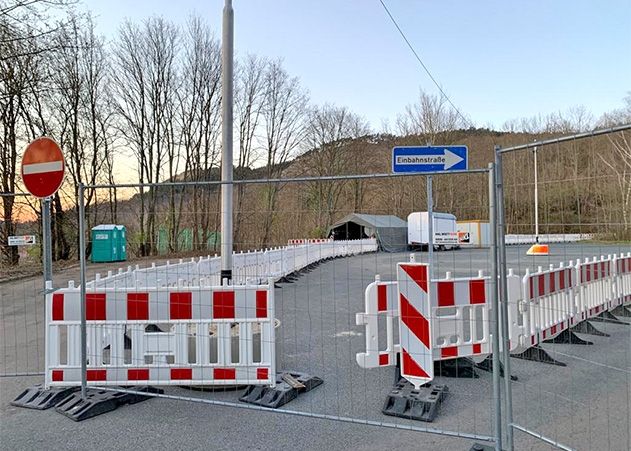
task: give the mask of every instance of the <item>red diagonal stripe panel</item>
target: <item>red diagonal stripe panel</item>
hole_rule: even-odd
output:
[[[415,265],[401,265],[401,267],[410,277],[424,292],[428,292],[427,266]]]
[[[402,358],[403,374],[411,376],[429,378],[429,376],[418,364],[409,354],[403,347],[402,350]]]
[[[428,349],[430,348],[429,327],[429,323],[425,317],[412,306],[402,293],[400,294],[401,308],[400,313],[402,321],[408,328]]]

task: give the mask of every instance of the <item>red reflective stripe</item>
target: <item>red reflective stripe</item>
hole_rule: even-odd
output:
[[[529,288],[530,294],[529,298],[532,299],[534,299],[535,298],[534,293],[534,281],[533,277],[530,277],[529,280]]]
[[[128,372],[128,380],[136,380],[134,381],[143,380],[149,380],[150,378],[150,373],[149,369],[129,369]]]
[[[214,291],[213,294],[213,319],[231,319],[235,317],[235,295],[234,291]]]
[[[440,307],[453,306],[455,305],[454,282],[448,281],[440,281],[437,283],[438,305]]]
[[[403,373],[407,375],[419,377],[423,377],[428,378],[429,376],[409,354],[403,347],[402,349],[402,361]]]
[[[64,294],[60,293],[54,293],[52,300],[52,321],[63,321],[64,317]]]
[[[446,357],[457,357],[458,355],[458,348],[457,346],[453,346],[451,347],[441,348],[441,357],[445,358]]]
[[[269,369],[267,368],[257,368],[256,373],[256,375],[257,379],[262,380],[268,379],[269,377]]]
[[[378,285],[377,288],[377,302],[378,312],[382,312],[387,310],[387,290],[386,285]]]
[[[482,344],[473,344],[472,349],[473,347],[473,354],[480,354],[482,352],[481,345]]]
[[[469,300],[470,304],[483,304],[486,302],[485,291],[485,280],[470,280],[469,283],[469,295],[470,299]]]
[[[389,365],[389,354],[380,354],[379,357],[379,365],[382,366]]]
[[[192,319],[192,292],[174,292],[169,294],[170,310],[170,320],[187,319]]]
[[[401,267],[410,277],[424,292],[427,292],[428,281],[427,272],[427,266],[409,265],[401,265]]]
[[[566,279],[568,271],[569,270],[561,270],[563,271],[559,272],[559,290],[564,290],[566,286]]]
[[[548,293],[545,292],[545,277],[543,274],[538,276],[538,297],[543,296]]]
[[[263,290],[256,290],[256,318],[267,318],[268,314],[267,313],[267,291]]]
[[[551,272],[549,276],[549,293],[554,293],[556,290],[555,275],[556,277],[557,272],[555,271],[556,272]]]
[[[106,293],[87,293],[86,296],[86,320],[97,321],[102,321],[106,320]]]
[[[170,370],[171,380],[188,380],[192,379],[192,369],[190,368],[174,368]]]
[[[402,293],[400,294],[401,308],[400,317],[403,322],[414,335],[429,349],[429,323],[425,317],[412,306]]]
[[[149,293],[127,293],[127,320],[149,320],[149,307],[148,303],[149,299]]]
[[[64,380],[63,375],[63,370],[52,370],[52,376],[51,374],[52,381],[56,382],[57,381],[62,381]]]
[[[586,282],[590,282],[591,280],[591,265],[586,265],[585,268],[585,274]]]
[[[87,381],[105,381],[107,378],[107,371],[105,370],[88,369],[87,372]]]
[[[213,378],[216,379],[236,379],[236,369],[232,368],[214,368],[213,371]]]

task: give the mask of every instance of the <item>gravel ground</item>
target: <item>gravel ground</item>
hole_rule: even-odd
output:
[[[150,449],[160,447],[200,449],[276,449],[280,448],[317,449],[469,449],[474,440],[298,416],[167,399],[152,399],[78,424],[52,411],[44,412],[15,408],[7,404],[24,388],[42,381],[40,376],[12,376],[43,371],[43,306],[38,278],[0,284],[0,325],[2,329],[0,395],[0,449],[105,449],[127,447]],[[279,367],[322,376],[325,384],[285,406],[289,410],[301,413],[321,414],[387,423],[398,426],[429,427],[467,435],[491,435],[491,374],[479,370],[477,379],[437,378],[436,383],[448,385],[450,393],[434,423],[411,422],[380,414],[385,396],[393,383],[393,368],[363,370],[355,362],[355,354],[364,348],[363,330],[355,325],[355,313],[363,310],[363,291],[378,272],[384,281],[392,279],[397,262],[407,260],[407,254],[377,253],[327,262],[276,291],[276,313],[281,322]],[[512,372],[520,378],[513,385],[515,422],[577,449],[631,449],[630,423],[631,399],[631,326],[600,323],[596,325],[611,337],[580,336],[594,342],[593,346],[565,345],[543,345],[553,357],[568,364],[564,368],[511,358]],[[631,250],[629,246],[583,245],[555,245],[549,257],[525,257],[525,247],[508,248],[509,265],[522,275],[527,267],[545,266],[572,259]],[[450,270],[457,277],[490,270],[487,250],[463,250],[436,254],[436,276]],[[239,390],[204,393],[170,387],[167,394],[238,403]],[[516,433],[516,449],[551,449],[547,445],[520,432]],[[64,286],[70,279],[79,279],[76,268],[55,273],[55,286]],[[89,267],[90,277],[107,269],[101,265]],[[427,257],[418,253],[417,262]]]

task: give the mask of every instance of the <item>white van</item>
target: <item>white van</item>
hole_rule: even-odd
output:
[[[446,213],[433,212],[433,224],[434,246],[434,250],[448,250],[460,248],[458,238],[456,219],[454,215]],[[428,212],[413,212],[407,217],[408,225],[408,245],[413,249],[426,249],[429,243],[428,224]]]

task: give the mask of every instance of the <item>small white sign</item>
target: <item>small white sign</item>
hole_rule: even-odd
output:
[[[8,239],[8,245],[10,246],[33,245],[37,244],[36,243],[36,236],[34,235],[25,235],[23,236],[9,236]]]

